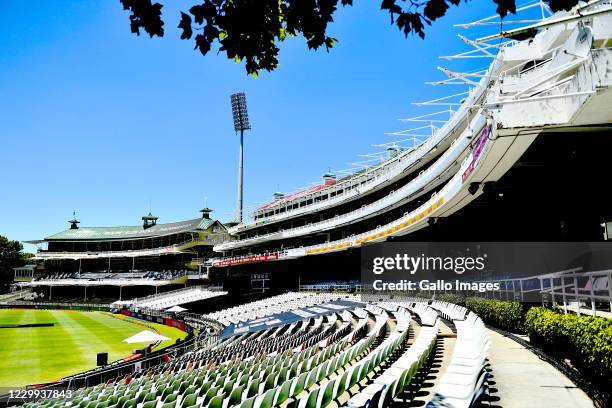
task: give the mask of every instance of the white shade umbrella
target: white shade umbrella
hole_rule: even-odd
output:
[[[136,343],[153,343],[159,341],[169,340],[171,339],[148,330],[144,330],[122,341],[129,344]]]
[[[172,307],[166,310],[166,311],[171,312],[181,312],[187,310],[187,309],[182,307],[178,305],[176,305]]]

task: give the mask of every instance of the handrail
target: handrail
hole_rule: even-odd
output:
[[[91,258],[103,258],[124,257],[133,255],[137,255],[140,253],[162,253],[193,242],[199,242],[200,240],[194,238],[175,244],[169,246],[153,248],[147,248],[131,250],[96,251],[83,251],[79,252],[59,251],[52,251],[54,252],[39,250],[33,259],[59,258],[61,256],[76,256],[84,258],[91,256]]]

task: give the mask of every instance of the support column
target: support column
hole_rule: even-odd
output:
[[[580,316],[581,315],[580,306],[580,300],[578,290],[578,285],[577,278],[575,275],[573,279],[574,285],[574,292],[578,309],[577,311],[577,315]]]
[[[610,298],[609,304],[610,308],[610,312],[612,312],[612,273],[608,273],[607,275],[609,295],[609,300]]]
[[[243,144],[244,130],[240,130],[240,142],[239,153],[238,176],[238,180],[237,203],[237,219],[235,220],[239,223],[242,223],[243,217],[243,156]]]
[[[552,305],[555,306],[556,306],[555,292],[554,289],[554,278],[551,277],[550,280],[550,284],[552,300]]]
[[[594,295],[594,290],[593,286],[595,282],[595,280],[593,276],[589,276],[590,287],[591,301],[592,314],[595,318],[596,316],[595,300]]]
[[[563,301],[563,305],[564,313],[568,314],[567,313],[567,303],[566,298],[565,283],[565,279],[563,276],[561,279],[562,297]]]

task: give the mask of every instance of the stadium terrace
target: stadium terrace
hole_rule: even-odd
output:
[[[151,212],[142,217],[142,225],[118,227],[84,227],[74,216],[68,229],[30,243],[41,246],[30,264],[16,268],[12,292],[0,296],[0,387],[0,403],[46,408],[379,408],[420,405],[427,408],[514,407],[606,407],[612,400],[612,345],[609,333],[612,321],[611,208],[601,191],[607,191],[612,137],[612,9],[609,1],[594,0],[554,14],[544,1],[518,7],[517,12],[537,11],[538,19],[518,19],[519,27],[475,39],[459,36],[470,49],[444,59],[482,58],[489,65],[474,73],[441,68],[444,77],[433,85],[463,85],[463,91],[428,101],[417,101],[424,114],[402,121],[410,126],[383,145],[384,157],[347,172],[328,170],[316,185],[293,193],[274,193],[272,200],[242,213],[243,135],[250,128],[244,92],[231,95],[234,125],[241,142],[236,220],[225,223],[211,218],[207,207],[199,218],[163,224]],[[464,245],[448,268],[434,257],[452,278],[444,280],[403,258],[384,258],[384,243],[458,243]],[[534,267],[500,274],[489,265],[493,257],[480,257],[477,242],[526,242],[536,253]],[[535,242],[583,245],[591,251],[565,261],[566,252],[556,251],[559,268],[554,270]],[[500,27],[499,15],[460,25],[464,27]],[[380,274],[365,256],[370,251],[380,260]],[[367,281],[363,269],[378,281]],[[424,263],[427,254],[414,251]]]
[[[25,270],[15,270],[19,288],[36,288],[38,297],[52,299],[54,290],[57,301],[74,291],[69,287],[84,287],[83,301],[88,299],[87,287],[94,287],[89,294],[89,299],[93,298],[113,300],[121,300],[125,294],[133,296],[157,292],[160,286],[184,285],[189,279],[201,280],[202,276],[202,260],[211,257],[212,246],[227,239],[226,227],[221,222],[210,218],[211,209],[205,207],[200,218],[185,221],[163,224],[157,223],[158,218],[150,213],[142,217],[143,226],[107,227],[83,227],[75,217],[69,221],[70,228],[40,240],[27,241],[40,247],[33,260],[44,261],[44,267],[32,267]],[[123,293],[123,287],[129,287],[127,293]],[[119,286],[119,291],[111,288]]]

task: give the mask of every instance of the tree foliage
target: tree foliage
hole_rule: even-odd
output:
[[[524,329],[523,324],[526,311],[525,307],[520,302],[514,301],[510,302],[506,301],[502,301],[477,297],[468,297],[465,302],[465,307],[475,313],[486,323],[514,333],[524,333]]]
[[[23,247],[19,241],[11,240],[4,236],[0,235],[0,294],[4,291],[13,280],[14,274],[13,268],[23,266],[29,254],[22,253]]]
[[[590,377],[603,390],[609,391],[612,386],[612,319],[601,317],[581,316],[556,312],[539,307],[533,307],[527,312],[524,325],[531,343],[562,359],[570,359],[573,365],[584,375]]]
[[[202,0],[187,10],[180,13],[181,40],[194,40],[195,48],[205,56],[217,42],[219,52],[236,61],[245,61],[246,72],[256,75],[259,70],[273,71],[278,65],[278,44],[288,36],[302,36],[311,50],[324,46],[329,51],[338,40],[328,35],[328,26],[339,6],[352,6],[353,0]],[[444,15],[450,6],[458,6],[461,0],[381,0],[381,11],[389,14],[391,24],[395,26],[406,36],[412,33],[424,39],[426,26]],[[164,35],[162,15],[163,4],[149,0],[120,0],[125,10],[129,10],[131,31],[139,36],[142,28],[151,37]],[[497,6],[497,13],[502,17],[516,12],[515,0],[492,0]],[[553,11],[568,10],[577,4],[578,0],[545,0]]]

